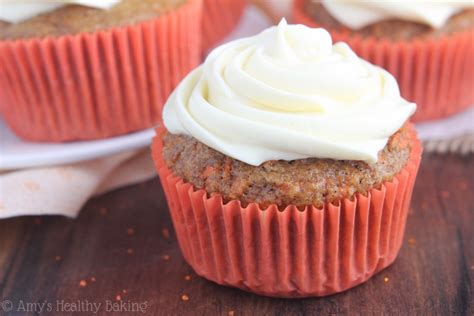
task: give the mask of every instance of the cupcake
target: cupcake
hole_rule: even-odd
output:
[[[344,42],[333,45],[329,32],[300,25],[287,25],[284,20],[276,27],[272,27],[256,36],[235,41],[215,49],[202,65],[189,74],[171,95],[164,108],[163,126],[158,129],[152,145],[153,158],[165,193],[179,244],[185,259],[198,274],[214,282],[268,296],[287,297],[323,296],[343,291],[362,283],[395,260],[402,243],[408,209],[421,154],[420,142],[408,120],[417,106],[403,99],[393,76],[384,70],[360,59]]]
[[[396,77],[400,85],[401,92],[404,97],[417,103],[418,107],[414,120],[419,121],[439,119],[464,110],[474,103],[474,50],[472,44],[474,36],[474,2],[465,0],[437,2],[409,1],[394,2],[386,1],[376,1],[352,2],[336,0],[315,1],[311,0],[295,0],[293,13],[295,22],[315,27],[323,27],[329,30],[334,40],[347,42],[355,52],[364,58],[386,69]]]
[[[170,93],[184,76],[199,63],[201,51],[200,38],[193,33],[200,25],[202,9],[200,0],[126,0],[86,1],[82,0],[63,3],[4,3],[0,12],[0,94],[0,111],[10,128],[18,135],[28,140],[55,142],[106,138],[152,127],[160,121],[162,107]]]
[[[203,7],[202,34],[203,32],[202,44],[204,54],[212,48],[219,42],[222,40],[235,28],[239,21],[246,5],[246,0],[204,0]]]

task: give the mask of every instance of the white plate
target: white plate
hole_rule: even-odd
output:
[[[441,120],[418,123],[416,126],[420,139],[425,140],[441,140],[450,139],[467,134],[474,134],[474,104],[466,110]]]
[[[71,163],[92,159],[114,154],[125,151],[140,149],[150,145],[154,133],[154,129],[149,129],[125,135],[101,140],[72,142],[68,143],[38,143],[28,142],[18,138],[10,131],[4,122],[0,119],[0,170],[15,169],[44,166]]]

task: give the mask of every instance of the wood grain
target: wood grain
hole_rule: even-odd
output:
[[[396,263],[364,284],[344,293],[324,298],[292,300],[267,298],[213,284],[196,276],[182,258],[175,238],[162,191],[157,179],[110,193],[90,201],[75,221],[61,217],[19,218],[0,221],[0,299],[12,301],[14,315],[35,314],[18,311],[19,303],[50,302],[55,312],[57,301],[102,303],[99,314],[121,314],[106,311],[106,301],[130,303],[146,303],[146,315],[228,315],[231,310],[236,315],[289,315],[330,314],[451,315],[473,315],[474,243],[474,156],[466,157],[426,155],[423,160],[414,194],[403,247]],[[182,295],[187,295],[189,300],[183,302]]]

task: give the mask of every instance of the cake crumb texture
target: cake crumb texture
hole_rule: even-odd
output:
[[[308,205],[321,207],[327,202],[335,203],[344,198],[351,198],[357,193],[365,194],[373,188],[379,188],[382,182],[391,180],[405,165],[409,159],[411,147],[408,127],[403,127],[390,138],[385,148],[380,152],[377,163],[371,164],[360,161],[349,161],[311,158],[291,161],[269,161],[257,166],[253,166],[224,155],[189,136],[166,133],[162,136],[163,144],[163,157],[168,168],[177,176],[192,184],[196,189],[203,189],[211,196],[215,194],[221,194],[225,202],[239,199],[243,206],[253,202],[258,203],[263,209],[274,203],[282,208],[291,204],[302,208]]]

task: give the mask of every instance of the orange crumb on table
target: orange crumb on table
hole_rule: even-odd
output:
[[[192,279],[191,275],[187,275],[183,278],[187,281],[190,281]]]
[[[385,283],[389,282],[389,278],[388,277],[384,277],[384,279],[383,279]]]
[[[57,255],[55,257],[55,261],[60,261],[62,259],[61,256]]]
[[[417,241],[413,238],[409,238],[408,240],[408,244],[410,245],[414,245],[416,242]]]
[[[96,278],[94,277],[92,277],[90,278],[91,282],[95,282],[96,280]]]
[[[115,296],[115,300],[117,301],[121,301],[122,298],[121,295],[120,296],[119,294]]]
[[[134,253],[133,249],[129,248],[127,250],[127,254],[132,255]]]
[[[166,261],[170,260],[171,256],[170,258],[170,255],[163,255],[163,259]]]
[[[228,312],[228,315],[231,316],[235,315],[235,311],[232,310]]]
[[[162,234],[165,239],[169,239],[170,237],[170,233],[168,229],[167,228],[163,228],[165,229],[162,229]]]
[[[188,295],[184,294],[181,296],[181,300],[184,301],[189,301],[189,299],[190,299]]]
[[[82,288],[87,286],[87,282],[84,280],[80,280],[79,284],[80,288],[81,286]]]
[[[123,289],[122,292],[123,294],[127,294],[127,290],[125,289]]]
[[[441,196],[446,199],[450,197],[450,192],[448,191],[441,191]]]
[[[427,210],[428,208],[428,204],[425,200],[425,202],[423,202],[421,206],[422,208],[422,210]]]
[[[135,233],[135,229],[133,228],[128,228],[127,230],[127,234],[130,236],[134,235]]]

